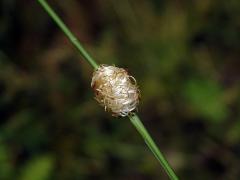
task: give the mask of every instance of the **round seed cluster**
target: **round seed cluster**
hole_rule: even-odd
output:
[[[105,65],[101,65],[94,71],[92,79],[91,86],[94,90],[95,94],[95,98],[99,103],[99,104],[105,108],[105,111],[111,112],[113,116],[127,116],[131,112],[135,110],[139,102],[140,92],[136,83],[136,80],[131,76],[128,73],[125,69],[112,66]]]

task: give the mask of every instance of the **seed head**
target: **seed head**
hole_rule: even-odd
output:
[[[92,79],[91,86],[94,90],[95,94],[95,98],[99,103],[99,104],[105,108],[105,110],[111,112],[113,116],[126,116],[133,111],[134,111],[139,103],[140,92],[137,85],[136,80],[131,76],[128,73],[125,69],[107,65],[101,65],[94,71]]]

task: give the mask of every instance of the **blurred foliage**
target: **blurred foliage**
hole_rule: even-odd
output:
[[[223,100],[221,88],[216,82],[212,82],[208,80],[206,81],[201,81],[197,79],[193,79],[186,83],[184,91],[186,98],[188,98],[190,102],[189,102],[196,111],[199,111],[199,114],[206,117],[208,119],[206,120],[220,121],[225,119],[227,115],[227,107]]]
[[[112,64],[126,68],[136,77],[142,91],[142,100],[138,111],[144,123],[181,179],[208,180],[212,179],[233,180],[240,178],[240,54],[240,0],[169,1],[163,0],[124,0],[120,1],[108,0],[73,0],[65,1],[49,0],[50,3],[79,38],[89,52],[99,63]],[[116,119],[107,114],[94,100],[90,85],[92,69],[81,57],[54,23],[35,1],[1,0],[0,5],[0,170],[0,179],[6,180],[14,179],[27,180],[64,179],[72,180],[79,179],[168,179],[127,118]]]
[[[20,177],[20,179],[25,180],[36,180],[49,179],[51,170],[52,170],[53,164],[50,156],[41,156],[43,157],[38,157],[35,159],[31,159],[29,163],[23,168],[22,173],[22,174]]]

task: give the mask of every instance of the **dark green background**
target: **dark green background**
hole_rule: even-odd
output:
[[[240,0],[234,0],[161,0],[49,0],[49,2],[81,41],[84,46],[98,62],[127,68],[132,75],[136,78],[141,89],[142,98],[139,108],[139,114],[145,125],[180,178],[186,180],[237,180],[240,176],[240,41]],[[166,175],[127,118],[113,118],[94,101],[92,90],[90,86],[92,69],[80,56],[64,35],[35,0],[1,0],[0,5],[0,180],[62,180],[95,179],[99,180],[122,179],[152,180],[167,179]]]

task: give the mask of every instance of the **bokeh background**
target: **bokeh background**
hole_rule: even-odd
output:
[[[141,89],[142,99],[139,108],[139,115],[155,140],[181,179],[190,180],[237,180],[240,176],[240,29],[240,0],[234,0],[129,0],[49,0],[49,2],[81,41],[84,46],[98,62],[127,68],[136,78]],[[61,180],[96,179],[101,180],[120,179],[155,180],[168,178],[127,118],[114,118],[103,110],[93,99],[93,93],[90,87],[92,68],[85,62],[59,29],[35,0],[1,0],[0,5],[0,180]]]

